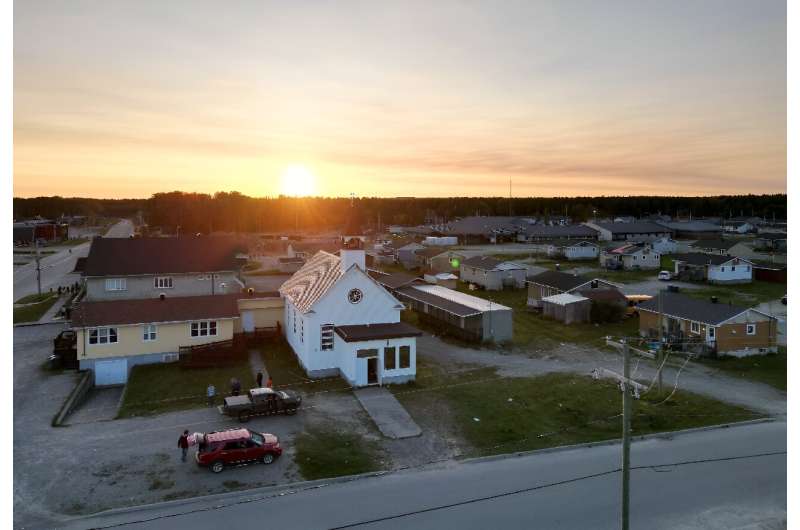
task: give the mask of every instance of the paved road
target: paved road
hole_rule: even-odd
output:
[[[60,285],[64,285],[74,282],[76,278],[70,276],[78,257],[88,256],[90,241],[71,248],[71,253],[68,248],[47,256],[41,259],[41,266],[42,290],[47,291],[51,287],[56,288]],[[14,271],[14,300],[37,292],[35,263],[34,262],[18,267]],[[129,237],[133,232],[133,224],[127,220],[123,220],[109,228],[106,237]]]
[[[147,529],[164,527],[197,530],[228,527],[234,520],[237,526],[268,526],[284,530],[345,528],[396,529],[411,528],[563,528],[618,528],[620,479],[618,471],[621,450],[617,444],[540,453],[527,456],[469,462],[441,467],[403,472],[312,488],[272,489],[149,507],[125,513],[107,514],[70,522],[66,528],[104,527],[126,523],[126,528]],[[631,528],[783,528],[786,524],[786,423],[774,422],[683,434],[668,438],[652,438],[632,444]]]

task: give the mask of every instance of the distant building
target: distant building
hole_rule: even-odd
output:
[[[631,222],[618,223],[612,222],[586,222],[584,225],[595,230],[599,233],[598,239],[605,241],[630,240],[645,237],[672,237],[672,230],[660,224],[651,222],[641,221]]]
[[[675,269],[674,273],[680,279],[700,281],[707,281],[711,283],[750,283],[753,278],[753,263],[743,258],[700,253],[690,253],[673,255]]]
[[[584,277],[576,274],[569,274],[558,271],[545,271],[527,279],[528,295],[527,306],[531,309],[540,309],[544,298],[563,293],[580,293],[585,297],[584,291],[589,290],[607,289],[618,290],[617,286],[610,282],[601,279]]]
[[[506,262],[487,256],[475,256],[460,262],[460,279],[465,282],[476,284],[488,290],[501,290],[505,288],[524,288],[527,270],[524,266],[510,262]]]
[[[714,224],[709,222],[696,220],[690,221],[664,222],[659,223],[672,231],[676,239],[710,239],[719,238],[724,228],[718,224]]]
[[[598,240],[598,231],[585,225],[580,225],[550,226],[537,224],[526,226],[517,235],[517,242],[529,242],[531,243],[541,241],[569,239],[590,240]]]
[[[600,259],[600,265],[605,268],[612,269],[636,270],[641,269],[656,269],[660,267],[661,254],[652,249],[648,245],[641,243],[624,243],[622,244],[612,245],[601,252]]]

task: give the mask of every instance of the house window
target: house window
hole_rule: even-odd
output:
[[[725,272],[725,268],[723,265],[721,268],[721,272]]]
[[[296,312],[293,308],[292,313],[293,333],[296,334],[297,332],[296,320],[297,320]]]
[[[191,337],[217,336],[217,321],[200,321],[198,322],[191,322]]]
[[[731,266],[731,271],[734,272],[735,272],[736,268],[735,266]]]
[[[157,336],[156,325],[153,324],[143,325],[143,341],[155,341]]]
[[[692,333],[700,334],[700,323],[698,322],[691,322],[690,329]]]
[[[708,327],[708,339],[713,340],[715,339],[715,328],[713,327]]]
[[[325,324],[321,326],[320,336],[321,340],[320,350],[325,351],[333,350],[334,342],[334,324]]]
[[[172,288],[173,284],[172,277],[154,277],[154,288],[159,289],[165,289]]]
[[[750,272],[751,270],[750,266],[746,266],[746,272]]]
[[[410,346],[400,346],[399,351],[399,368],[410,368]]]
[[[122,291],[126,290],[126,278],[109,278],[111,279],[106,279],[105,283],[105,287],[106,291]]]
[[[385,347],[384,350],[384,370],[394,370],[396,367],[396,347]]]
[[[104,344],[117,343],[118,339],[117,328],[107,327],[101,327],[97,328],[89,328],[89,344],[93,345],[98,344]]]
[[[746,327],[746,334],[749,335],[755,335],[756,333],[756,324],[747,324]]]

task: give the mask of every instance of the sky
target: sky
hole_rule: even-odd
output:
[[[26,0],[14,2],[14,196],[58,195],[106,198],[145,197],[164,191],[237,191],[257,197],[290,193],[332,196],[507,196],[510,183],[514,196],[633,195],[705,195],[786,192],[786,3],[774,0],[444,1],[275,1]]]

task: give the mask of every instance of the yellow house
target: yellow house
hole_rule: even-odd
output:
[[[277,293],[236,293],[216,295],[127,300],[84,301],[73,312],[72,324],[77,336],[77,356],[80,368],[94,370],[95,384],[99,386],[125,383],[132,365],[178,361],[179,350],[184,347],[231,340],[237,334],[255,331],[259,328],[272,328],[283,325],[284,303]]]

